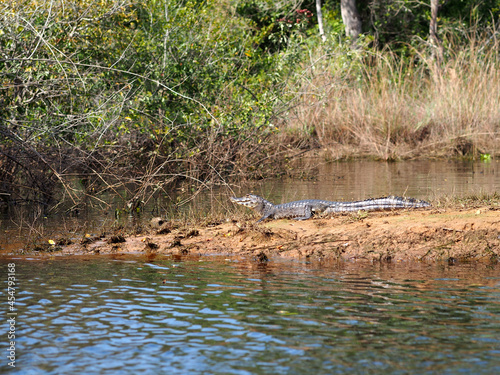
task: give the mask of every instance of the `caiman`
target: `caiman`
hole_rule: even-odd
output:
[[[229,199],[233,202],[254,209],[263,216],[256,222],[260,222],[269,218],[279,219],[280,218],[293,218],[296,220],[305,220],[310,218],[314,215],[322,214],[324,215],[342,212],[382,210],[404,208],[418,208],[431,206],[428,202],[411,198],[407,198],[392,196],[359,201],[345,202],[340,202],[312,199],[296,201],[275,205],[259,196],[251,194],[245,196],[240,198],[232,197]]]

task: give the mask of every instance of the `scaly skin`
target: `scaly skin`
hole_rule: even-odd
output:
[[[282,218],[293,218],[297,220],[306,220],[317,214],[329,214],[341,212],[348,212],[364,210],[370,211],[403,208],[415,208],[428,207],[431,205],[427,202],[411,198],[405,198],[393,196],[350,202],[338,202],[313,199],[296,201],[277,205],[275,205],[261,197],[251,194],[249,194],[241,198],[231,197],[230,200],[235,203],[254,209],[262,215],[261,219],[256,222],[260,222],[266,219],[271,218],[277,219]]]

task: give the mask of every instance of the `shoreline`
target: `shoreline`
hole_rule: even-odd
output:
[[[77,243],[61,244],[56,247],[47,246],[46,251],[33,251],[28,254],[1,254],[2,257],[43,255],[58,256],[91,255],[135,255],[140,254],[155,255],[198,256],[219,255],[245,257],[259,261],[266,261],[275,258],[322,260],[358,260],[374,262],[389,262],[412,261],[425,262],[446,261],[450,263],[461,262],[498,262],[500,258],[500,207],[496,205],[484,205],[464,208],[456,207],[396,210],[379,212],[361,212],[336,215],[331,218],[315,218],[303,221],[281,219],[255,224],[255,221],[235,220],[216,225],[207,225],[175,227],[172,222],[157,221],[147,233],[137,235],[109,234],[105,236],[83,239]]]

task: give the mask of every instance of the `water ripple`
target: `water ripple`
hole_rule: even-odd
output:
[[[412,373],[433,374],[467,372],[490,374],[500,372],[500,281],[497,268],[449,267],[410,266],[398,268],[344,264],[326,267],[300,264],[270,264],[265,266],[242,262],[175,262],[165,260],[152,263],[109,261],[98,260],[82,262],[65,260],[43,264],[15,260],[25,275],[38,275],[24,280],[18,294],[19,324],[17,334],[19,359],[25,373],[72,373],[92,371],[98,373],[157,373],[182,374],[191,373],[278,374],[301,373]],[[79,284],[70,282],[77,277]]]

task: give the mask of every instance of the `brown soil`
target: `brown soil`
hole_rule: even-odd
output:
[[[313,219],[305,221],[285,220],[276,220],[258,224],[251,222],[229,222],[218,225],[192,228],[177,228],[171,223],[154,222],[149,235],[120,236],[115,234],[106,238],[96,238],[86,239],[77,244],[63,246],[59,254],[112,254],[145,253],[185,255],[234,255],[250,257],[262,261],[276,257],[323,259],[360,259],[374,261],[397,261],[412,260],[427,261],[446,260],[450,262],[461,261],[498,261],[500,254],[500,207],[482,206],[476,208],[413,210],[342,215],[327,219]]]

